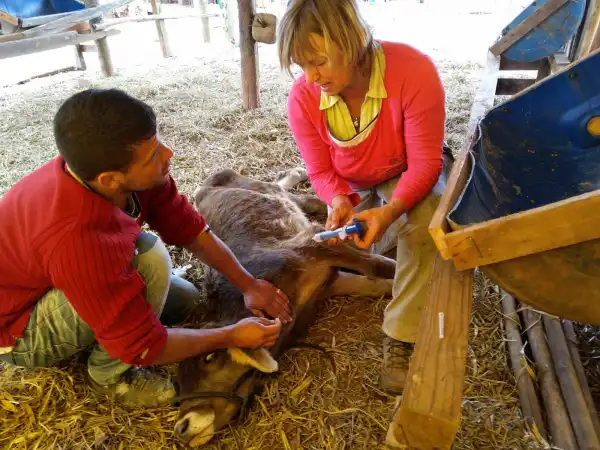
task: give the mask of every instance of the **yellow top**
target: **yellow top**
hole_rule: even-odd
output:
[[[329,96],[322,91],[320,101],[320,109],[325,110],[326,118],[330,133],[337,141],[351,141],[359,132],[362,133],[369,126],[369,130],[363,135],[361,134],[361,142],[369,134],[373,127],[372,126],[381,109],[382,100],[388,96],[384,84],[385,62],[385,56],[382,48],[379,48],[374,59],[370,77],[369,88],[364,101],[361,107],[360,124],[358,132],[355,127],[349,110],[346,104],[339,95],[335,95]]]

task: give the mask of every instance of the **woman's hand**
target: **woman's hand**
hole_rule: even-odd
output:
[[[264,317],[265,313],[272,317],[280,319],[282,323],[286,324],[292,321],[291,310],[289,304],[289,299],[285,293],[266,280],[257,279],[243,292],[245,305],[251,312],[257,316]]]
[[[404,207],[400,200],[395,200],[381,207],[369,209],[361,212],[353,216],[348,223],[352,223],[352,218],[365,223],[367,230],[362,239],[357,235],[352,235],[356,246],[363,249],[367,249],[380,240],[390,225],[404,213]]]
[[[338,195],[332,199],[332,210],[327,219],[325,227],[326,231],[334,230],[342,226],[352,219],[353,211],[353,206],[349,196],[345,195]],[[339,244],[341,240],[337,238],[332,238],[327,241],[329,245]]]

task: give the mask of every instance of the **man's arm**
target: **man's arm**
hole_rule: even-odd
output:
[[[202,329],[168,328],[166,344],[153,362],[153,364],[170,364],[205,353],[209,353],[222,348],[240,347],[247,348],[272,347],[278,339],[282,324],[278,320],[272,321],[263,318],[251,317],[242,320],[233,325],[212,329]]]
[[[222,274],[243,293],[246,306],[255,314],[260,314],[261,310],[273,317],[280,318],[283,323],[291,322],[291,314],[288,297],[280,290],[267,281],[254,278],[240,263],[228,247],[215,235],[210,231],[202,231],[191,244],[184,247],[199,259]]]

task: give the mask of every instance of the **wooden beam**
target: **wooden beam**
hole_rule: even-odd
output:
[[[20,19],[22,29],[23,28],[29,28],[41,25],[72,14],[72,12],[65,12],[67,13],[62,13],[33,17]]]
[[[244,110],[259,108],[259,82],[258,59],[257,44],[252,37],[251,26],[255,10],[254,0],[238,0],[239,14],[240,45],[241,59],[242,102]]]
[[[5,12],[0,10],[0,21],[3,21],[8,23],[16,27],[17,26],[19,25],[19,19],[14,16]]]
[[[500,63],[500,58],[495,56],[488,52],[486,66],[471,109],[471,113],[466,132],[466,139],[463,147],[457,158],[448,178],[447,186],[429,225],[429,231],[439,251],[444,259],[450,258],[451,254],[447,248],[444,237],[451,230],[447,220],[447,216],[454,206],[457,200],[463,191],[471,171],[472,156],[471,149],[478,136],[477,129],[479,121],[493,106]]]
[[[424,307],[414,351],[411,360],[406,384],[399,407],[396,411],[388,431],[387,444],[401,448],[446,450],[451,448],[460,424],[465,368],[469,331],[469,325],[472,305],[473,271],[457,272],[450,261],[445,261],[438,255],[434,264],[428,298]]]
[[[210,33],[209,22],[208,17],[203,17],[202,20],[203,42],[206,43],[210,43]],[[194,7],[200,10],[202,16],[206,16],[207,11],[206,0],[194,0]]]
[[[223,14],[202,14],[190,13],[186,15],[178,14],[179,15],[168,14],[162,14],[158,15],[125,17],[112,19],[104,19],[102,23],[94,26],[94,30],[101,30],[126,23],[165,20],[186,19],[193,18],[208,19],[212,17],[221,17]]]
[[[490,51],[494,56],[499,56],[528,34],[528,33],[541,24],[556,11],[570,0],[549,0],[513,29],[507,33],[499,40],[495,44],[490,47]]]
[[[532,78],[499,78],[497,81],[496,91],[496,95],[514,95],[520,92],[530,86],[535,84],[536,80]]]
[[[597,36],[600,38],[600,0],[588,0],[588,3],[586,15],[582,28],[581,34],[575,54],[575,58],[579,59],[586,56],[594,50],[594,42]]]
[[[444,239],[450,255],[458,270],[471,269],[482,265],[486,265],[600,238],[600,216],[589,213],[600,209],[600,189],[544,206],[469,226],[445,235]]]
[[[164,20],[163,19],[159,19],[155,22],[163,56],[163,57],[167,58],[172,56],[172,54],[169,42]],[[152,11],[154,15],[160,15],[160,4],[155,0],[151,0]]]
[[[539,66],[539,61],[515,61],[507,59],[504,55],[500,55],[500,70],[502,71],[506,70],[533,71],[537,71]]]
[[[75,11],[70,14],[39,26],[23,31],[24,37],[36,37],[61,32],[81,22],[89,20],[101,18],[103,14],[117,8],[125,5],[134,0],[118,0],[98,6],[98,0],[85,0],[86,9]]]
[[[75,45],[81,43],[99,39],[111,35],[119,34],[119,30],[108,30],[95,33],[80,34],[73,31],[45,36],[38,37],[3,43],[0,44],[0,59],[2,59],[35,53],[60,48],[69,45]]]

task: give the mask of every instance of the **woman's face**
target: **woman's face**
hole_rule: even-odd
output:
[[[338,47],[332,43],[327,54],[325,45],[325,41],[323,37],[313,33],[310,37],[312,48],[306,54],[302,61],[297,61],[296,64],[301,67],[305,74],[307,83],[316,83],[321,89],[321,91],[328,95],[336,95],[340,93],[350,84],[352,76],[352,68],[350,65],[344,66],[343,57]]]

